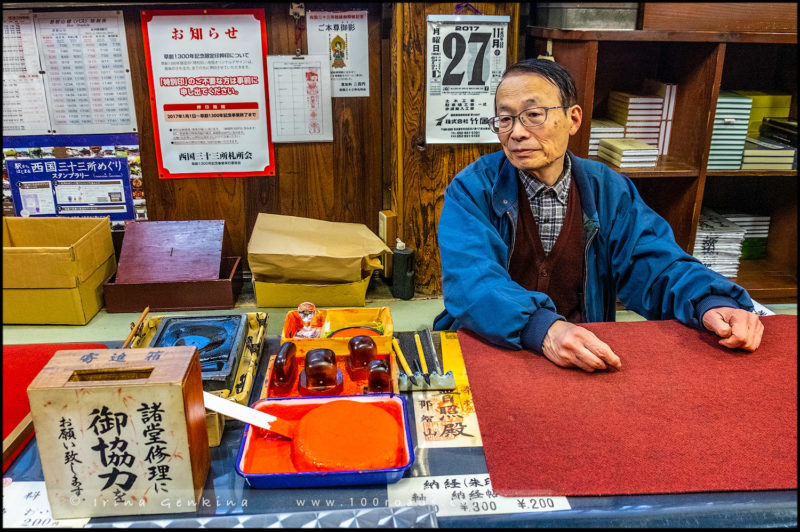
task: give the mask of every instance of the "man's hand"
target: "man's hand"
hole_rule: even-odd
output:
[[[703,326],[707,329],[723,339],[718,342],[722,346],[732,349],[739,348],[754,352],[760,344],[764,328],[757,315],[746,310],[727,307],[717,307],[709,310],[702,317]]]
[[[621,370],[621,362],[618,356],[611,350],[609,346],[600,340],[590,331],[584,328],[562,320],[558,320],[552,324],[545,337],[542,346],[544,355],[551,361],[561,367],[577,367],[588,372],[592,372],[598,369],[606,369],[611,366]]]

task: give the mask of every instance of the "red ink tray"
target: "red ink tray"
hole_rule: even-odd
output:
[[[327,397],[294,397],[263,399],[255,402],[251,407],[290,420],[298,420],[310,410],[327,402],[345,399],[373,404],[387,410],[397,421],[402,428],[403,457],[399,466],[391,468],[363,470],[308,472],[296,470],[291,460],[291,441],[275,436],[256,436],[249,424],[245,426],[242,441],[235,465],[236,472],[253,488],[298,488],[379,484],[393,483],[401,479],[414,460],[413,446],[409,426],[406,400],[402,396],[393,394],[371,394],[367,395]]]

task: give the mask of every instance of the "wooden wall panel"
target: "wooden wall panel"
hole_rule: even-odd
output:
[[[649,30],[704,31],[742,31],[765,32],[797,32],[797,4],[793,2],[759,3],[756,9],[753,2],[728,3],[722,2],[681,2],[675,3],[647,2],[642,4],[642,29]]]
[[[378,213],[382,208],[383,174],[381,116],[384,106],[381,73],[383,59],[381,36],[381,3],[347,3],[343,4],[305,3],[307,10],[325,11],[368,10],[370,62],[370,95],[366,97],[333,99],[333,142],[276,144],[274,149],[276,176],[221,178],[159,179],[156,168],[154,139],[140,18],[140,9],[250,7],[247,3],[189,4],[161,6],[134,6],[124,8],[131,69],[139,130],[143,177],[150,220],[222,219],[226,221],[227,245],[224,254],[242,256],[246,267],[247,243],[258,213],[263,212],[346,222],[363,223],[376,233]],[[268,53],[272,55],[293,55],[297,47],[294,20],[289,14],[289,2],[264,3],[267,22]],[[307,39],[304,31],[299,44],[302,54],[307,53]]]
[[[441,295],[441,269],[437,238],[437,226],[443,202],[444,190],[457,173],[480,156],[501,149],[499,144],[425,144],[425,86],[427,14],[455,14],[457,3],[428,2],[423,3],[399,3],[394,5],[394,26],[392,34],[392,76],[395,81],[391,102],[395,109],[394,125],[398,134],[394,147],[392,183],[392,207],[398,215],[398,237],[415,250],[416,291],[428,295]],[[509,15],[511,19],[508,26],[508,64],[515,62],[518,48],[519,3],[472,3],[483,15]]]

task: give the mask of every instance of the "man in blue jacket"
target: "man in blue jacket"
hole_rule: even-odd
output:
[[[586,371],[622,366],[619,357],[603,342],[577,322],[614,321],[616,300],[648,319],[675,319],[698,329],[704,328],[722,338],[720,345],[754,351],[760,343],[763,327],[745,290],[708,268],[678,247],[668,223],[645,204],[630,180],[599,162],[579,158],[567,151],[569,137],[577,132],[583,119],[574,82],[567,70],[550,60],[528,59],[507,68],[495,95],[496,115],[488,123],[497,135],[504,151],[483,156],[460,172],[447,187],[438,229],[445,310],[434,321],[435,330],[467,328],[494,344],[513,349],[527,349],[543,355],[560,367],[577,367]]]

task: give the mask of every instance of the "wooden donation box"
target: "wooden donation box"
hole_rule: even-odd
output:
[[[103,285],[107,312],[140,312],[146,307],[156,311],[234,308],[241,286],[241,257],[223,257],[225,232],[223,220],[188,220],[179,221],[130,222],[126,224],[116,276]]]
[[[199,357],[194,346],[157,348],[78,350],[63,350],[56,353],[28,387],[28,395],[52,516],[57,519],[117,515],[169,513],[195,511],[210,465],[210,461]]]

